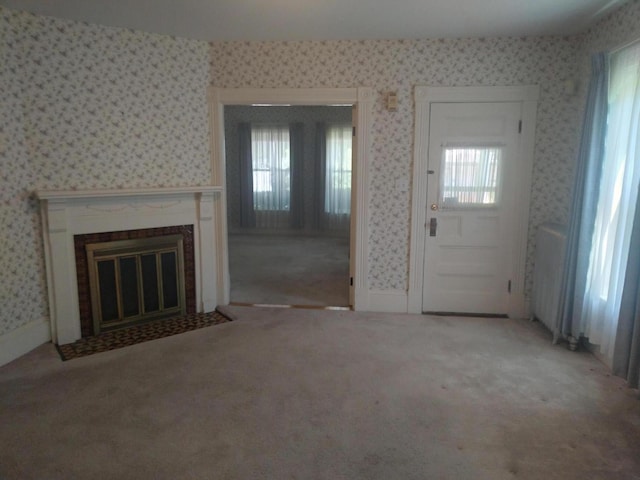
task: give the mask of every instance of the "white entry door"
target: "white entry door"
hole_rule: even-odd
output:
[[[432,103],[430,113],[426,218],[426,234],[423,277],[423,311],[486,314],[507,314],[517,226],[515,210],[518,180],[522,163],[518,159],[522,106],[520,102],[502,103]]]

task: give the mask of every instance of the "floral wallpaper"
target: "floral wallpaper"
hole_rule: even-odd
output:
[[[373,86],[380,94],[374,108],[370,190],[369,284],[372,289],[405,291],[407,287],[410,208],[410,193],[394,190],[397,180],[411,181],[413,134],[413,88],[417,85],[449,86],[538,84],[541,88],[537,126],[527,269],[527,292],[530,288],[536,226],[545,221],[567,221],[589,53],[599,49],[608,49],[640,37],[640,1],[633,0],[583,34],[575,37],[278,42],[202,42],[31,15],[0,7],[0,246],[0,335],[47,316],[48,309],[38,205],[30,195],[36,189],[195,185],[209,183],[210,177],[206,84],[224,87],[332,87]],[[383,109],[383,93],[391,90],[398,91],[399,107],[395,113]],[[579,80],[578,95],[567,86]]]
[[[588,56],[591,52],[606,51],[620,47],[630,42],[636,41],[640,40],[640,0],[632,0],[619,10],[610,15],[588,30],[581,38],[583,51]],[[588,63],[588,59],[585,59],[585,63]]]
[[[214,85],[222,87],[337,87],[370,86],[378,90],[379,96],[374,108],[370,190],[369,284],[372,289],[405,291],[407,287],[411,198],[409,192],[397,191],[394,186],[398,180],[410,181],[412,169],[413,127],[413,87],[417,85],[446,86],[540,84],[541,92],[538,115],[527,270],[527,293],[530,288],[536,226],[545,221],[566,221],[575,152],[577,96],[567,92],[565,84],[575,76],[577,44],[575,38],[553,37],[528,38],[455,39],[387,41],[216,42],[212,44],[211,78]],[[391,90],[398,91],[398,111],[389,113],[383,106],[383,93]]]
[[[313,228],[309,219],[313,218],[315,203],[315,139],[317,122],[334,123],[351,123],[351,107],[306,106],[302,107],[278,107],[226,106],[225,111],[225,133],[227,192],[227,213],[229,230],[240,228],[240,176],[237,125],[241,122],[257,123],[288,124],[296,122],[303,124],[304,149],[303,174],[304,188],[304,227],[307,232]]]
[[[35,189],[78,189],[153,186],[201,185],[210,183],[210,161],[207,99],[209,44],[202,42],[56,19],[0,8],[0,84],[2,88],[0,101],[0,334],[48,316],[47,296],[38,202],[30,198]]]

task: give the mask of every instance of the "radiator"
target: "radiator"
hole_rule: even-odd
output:
[[[566,239],[566,226],[553,223],[545,223],[540,225],[537,232],[535,260],[533,278],[533,287],[531,305],[531,319],[539,319],[553,334],[553,343],[557,343],[560,336],[559,313],[560,288],[562,277],[564,261],[564,254]]]

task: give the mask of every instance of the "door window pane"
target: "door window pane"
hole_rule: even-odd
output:
[[[495,206],[499,199],[499,182],[501,177],[502,159],[502,147],[444,147],[441,175],[440,202],[441,208],[450,209],[476,207],[488,207]]]

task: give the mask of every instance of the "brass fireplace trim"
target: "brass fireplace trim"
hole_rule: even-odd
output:
[[[153,237],[86,244],[87,262],[89,277],[94,334],[107,330],[167,317],[186,314],[183,234]],[[103,322],[99,289],[100,285],[97,267],[99,261],[109,261],[114,260],[117,304],[119,319],[115,321]],[[119,273],[119,264],[117,260],[126,257],[136,257],[136,265],[138,296],[138,315],[124,317],[121,295],[121,281]],[[149,313],[145,312],[143,291],[144,286],[141,263],[141,255],[155,254],[157,265],[157,289],[160,305],[159,310]],[[160,255],[168,252],[175,252],[177,281],[178,305],[174,307],[164,308],[163,303],[163,290],[161,278]]]

